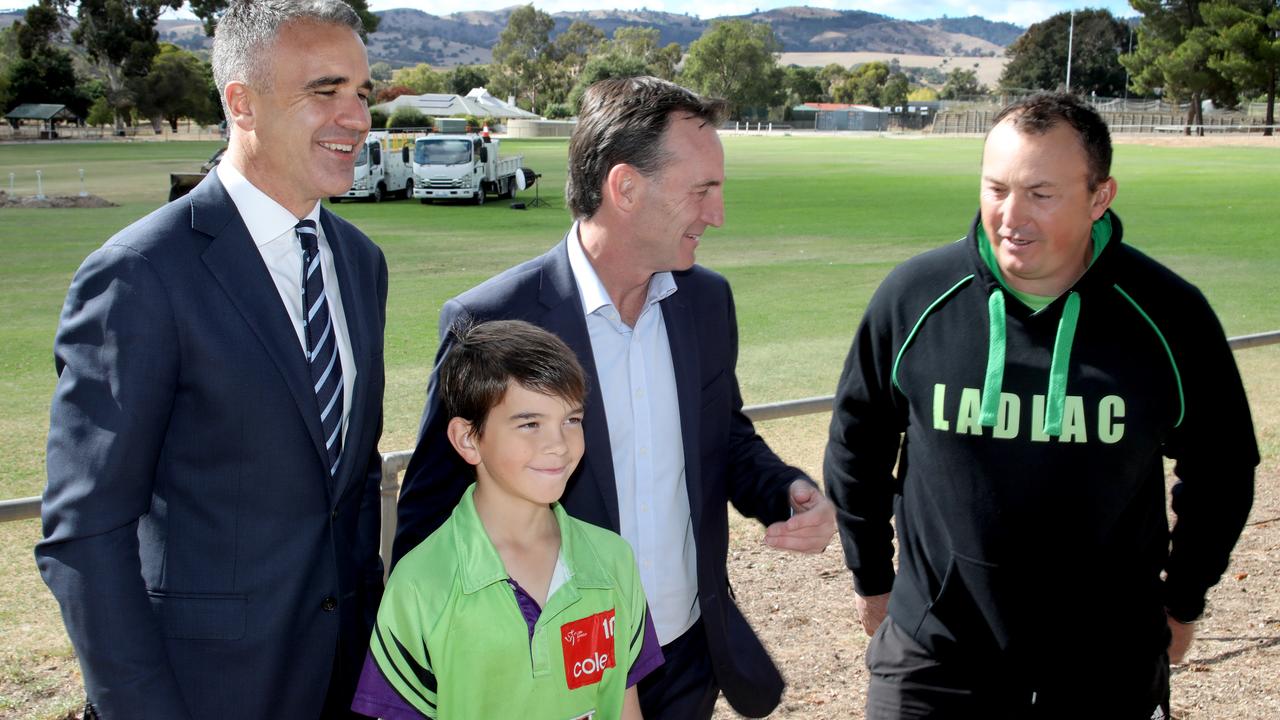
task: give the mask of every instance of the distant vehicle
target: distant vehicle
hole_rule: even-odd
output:
[[[355,162],[352,187],[343,195],[330,197],[331,202],[336,203],[344,199],[371,199],[376,203],[391,195],[401,195],[406,198],[413,197],[414,183],[411,153],[416,134],[407,132],[385,131],[375,131],[369,133]]]
[[[533,174],[522,169],[523,156],[499,157],[499,141],[474,133],[433,134],[417,138],[415,142],[413,162],[413,195],[423,203],[446,199],[468,199],[477,204],[483,204],[487,194],[495,194],[501,198],[512,198],[518,190],[526,188]]]
[[[170,182],[169,201],[175,200],[186,195],[200,183],[204,178],[220,161],[227,148],[224,146],[216,151],[207,162],[202,165],[199,173],[170,173]]]

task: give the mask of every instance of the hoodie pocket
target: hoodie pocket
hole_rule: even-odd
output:
[[[926,607],[920,623],[913,634],[917,641],[926,647],[933,649],[940,659],[961,652],[967,657],[996,655],[1008,649],[1013,636],[1012,629],[1018,625],[1019,602],[1014,594],[1018,592],[1002,568],[994,564],[953,553],[937,593]]]

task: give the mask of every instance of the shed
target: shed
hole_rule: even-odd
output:
[[[3,117],[16,127],[23,121],[36,120],[40,125],[40,137],[51,139],[57,137],[53,129],[55,121],[63,121],[74,122],[79,118],[63,104],[20,104]]]
[[[810,110],[816,113],[816,130],[884,131],[888,128],[889,111],[868,105],[836,103],[807,103],[794,109],[797,110]]]

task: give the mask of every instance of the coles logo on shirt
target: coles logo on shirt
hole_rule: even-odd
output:
[[[567,684],[569,690],[600,682],[606,668],[616,667],[614,634],[615,610],[610,610],[562,625],[561,636]]]

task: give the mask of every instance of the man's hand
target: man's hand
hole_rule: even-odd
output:
[[[887,616],[888,607],[891,593],[886,593],[874,596],[864,597],[855,593],[855,604],[859,621],[868,636],[872,636]]]
[[[789,499],[794,514],[788,520],[774,523],[767,528],[764,542],[771,547],[809,553],[820,553],[824,551],[835,533],[835,511],[832,505],[817,487],[808,481],[797,479],[788,487]]]
[[[1181,664],[1185,659],[1187,653],[1194,639],[1195,631],[1195,622],[1183,623],[1176,620],[1171,616],[1166,615],[1168,626],[1171,632],[1171,638],[1168,650],[1170,664]]]

